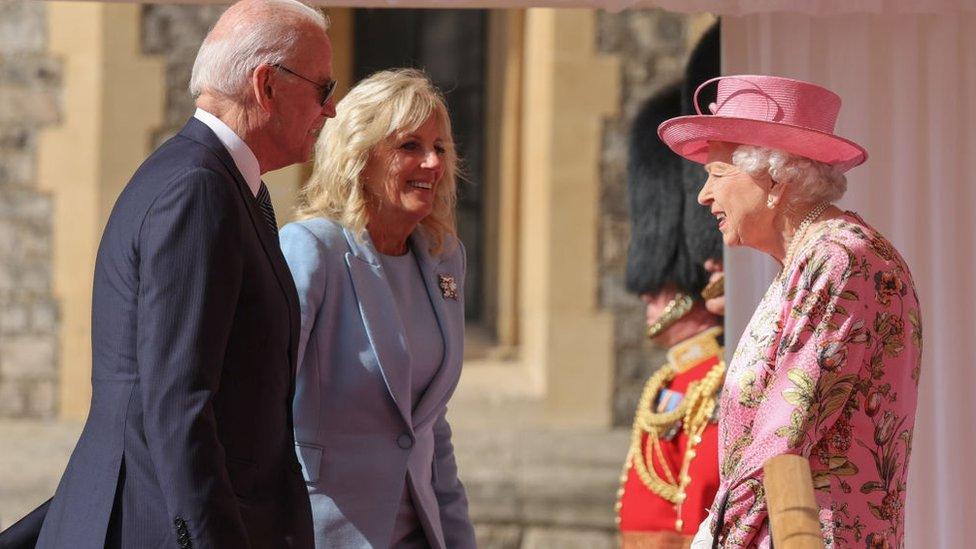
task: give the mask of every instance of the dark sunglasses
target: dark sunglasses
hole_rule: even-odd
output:
[[[337,80],[333,79],[330,80],[324,84],[320,84],[308,78],[297,73],[283,65],[278,63],[270,65],[273,67],[307,82],[314,86],[318,90],[320,104],[324,106],[335,92],[337,85]]]

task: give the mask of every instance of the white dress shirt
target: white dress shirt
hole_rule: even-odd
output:
[[[214,133],[230,154],[237,168],[243,176],[252,194],[256,197],[259,191],[261,183],[261,176],[259,164],[255,155],[245,142],[228,126],[217,117],[201,108],[197,108],[193,116],[208,126]]]

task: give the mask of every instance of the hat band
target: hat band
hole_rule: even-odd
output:
[[[701,90],[707,85],[713,82],[716,82],[726,77],[722,76],[718,76],[705,81],[697,87],[693,95],[693,102],[695,110],[698,115],[703,115],[699,105],[698,98]]]

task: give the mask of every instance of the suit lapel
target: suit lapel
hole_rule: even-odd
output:
[[[204,145],[218,158],[235,180],[238,191],[244,203],[251,222],[255,229],[262,247],[270,263],[279,287],[283,293],[289,308],[289,351],[292,385],[294,389],[294,377],[296,372],[298,339],[300,328],[300,311],[298,303],[297,291],[283,256],[276,236],[271,233],[265,222],[256,200],[229,153],[210,128],[198,119],[192,117],[181,131],[180,135]]]
[[[411,426],[410,394],[411,382],[409,367],[410,358],[402,322],[396,311],[394,296],[377,254],[366,234],[360,242],[350,230],[342,228],[351,252],[346,254],[346,261],[354,287],[364,325],[378,362],[380,371],[389,392],[406,424]]]
[[[456,299],[445,296],[444,291],[440,285],[440,276],[453,277],[459,284],[461,273],[446,270],[440,258],[431,256],[429,251],[430,245],[423,233],[421,226],[411,235],[410,244],[415,255],[418,259],[426,288],[441,331],[444,344],[443,360],[433,378],[413,411],[413,426],[421,424],[440,407],[443,400],[459,380],[460,368],[451,366],[461,364],[460,354],[463,350],[463,306],[459,295]]]

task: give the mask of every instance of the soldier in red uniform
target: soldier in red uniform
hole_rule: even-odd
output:
[[[718,74],[718,26],[708,31],[691,56],[685,80],[669,86],[645,103],[635,120],[631,134],[628,182],[632,227],[627,269],[627,286],[647,304],[648,336],[668,350],[666,362],[647,380],[635,414],[630,447],[622,475],[616,511],[623,549],[688,547],[719,486],[717,447],[717,403],[724,376],[721,318],[705,309],[702,293],[721,293],[720,287],[708,285],[709,275],[703,267],[705,261],[721,262],[722,238],[709,212],[697,204],[696,196],[706,177],[700,167],[678,159],[657,139],[656,130],[661,121],[693,110],[693,105],[681,103],[700,83]]]

